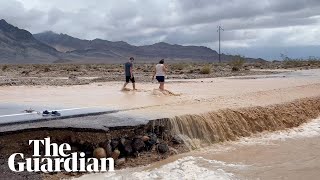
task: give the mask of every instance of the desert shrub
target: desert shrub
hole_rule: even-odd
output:
[[[280,62],[283,68],[297,68],[313,66],[314,67],[319,67],[320,65],[320,60],[319,58],[310,56],[308,59],[304,59],[290,58],[287,56],[283,54],[281,54],[282,62]]]
[[[297,68],[309,66],[319,66],[320,64],[320,59],[316,57],[312,56],[311,56],[307,59],[300,59],[290,58],[287,56],[283,54],[281,54],[282,62],[283,67],[286,68]]]
[[[8,65],[3,65],[1,69],[3,70],[1,71],[6,71],[8,69]]]
[[[304,62],[299,60],[291,59],[289,60],[285,60],[283,63],[285,68],[293,68],[300,67],[304,66]]]
[[[172,70],[183,70],[188,67],[190,66],[186,63],[174,63],[176,64],[171,64],[170,67]]]
[[[31,71],[29,70],[25,70],[21,72],[22,75],[29,76],[29,75]]]
[[[244,57],[243,57],[239,55],[235,57],[237,58],[236,59],[230,62],[230,66],[232,67],[232,71],[240,71],[243,67],[243,66],[245,63],[246,62]]]
[[[210,74],[211,72],[211,66],[208,64],[205,65],[205,67],[204,65],[200,71],[201,74]]]
[[[310,63],[310,61],[313,62],[320,62],[320,58],[313,56],[309,56],[309,58],[307,59]]]
[[[283,61],[291,61],[293,59],[289,58],[286,54],[282,54],[281,52],[280,57],[281,57]]]
[[[308,66],[314,66],[319,67],[320,65],[320,58],[315,57],[311,56],[307,59]]]
[[[283,60],[283,64],[284,68],[291,68],[302,67],[304,63],[302,60],[298,59],[293,59],[284,54],[281,54],[280,56],[282,59]]]
[[[52,70],[48,67],[46,67],[42,70],[45,72],[50,72]]]
[[[38,69],[38,70],[43,66],[39,64],[34,64],[33,67],[34,69]]]
[[[72,65],[65,67],[65,71],[72,72],[78,72],[79,70],[79,66],[75,65]],[[99,67],[96,67],[96,69],[99,69]]]

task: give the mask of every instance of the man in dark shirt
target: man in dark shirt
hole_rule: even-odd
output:
[[[125,68],[125,71],[126,81],[123,87],[123,89],[124,91],[126,87],[129,82],[131,81],[133,85],[133,90],[136,90],[135,85],[135,80],[133,74],[133,65],[134,59],[135,58],[131,57],[128,62],[124,64]]]

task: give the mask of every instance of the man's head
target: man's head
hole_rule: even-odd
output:
[[[132,62],[134,62],[134,58],[132,57],[130,57],[129,61]]]
[[[159,62],[159,64],[164,64],[164,59],[161,59]]]

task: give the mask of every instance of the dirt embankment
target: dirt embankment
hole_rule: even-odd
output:
[[[116,169],[145,165],[168,157],[175,154],[187,152],[188,150],[180,139],[177,139],[170,135],[168,130],[163,126],[159,126],[149,123],[148,125],[144,125],[132,127],[121,127],[111,128],[107,131],[88,129],[64,128],[42,128],[10,132],[0,133],[0,163],[0,176],[10,179],[40,179],[44,178],[53,179],[59,179],[65,177],[79,176],[83,173],[53,173],[49,174],[31,173],[24,172],[22,173],[14,173],[9,170],[7,163],[8,157],[14,153],[23,153],[27,157],[31,157],[33,153],[33,147],[28,144],[28,140],[41,140],[50,136],[52,142],[59,144],[67,143],[71,145],[72,149],[72,152],[83,152],[86,154],[86,158],[97,157],[94,151],[99,148],[104,148],[107,157],[118,155],[115,159]],[[44,148],[42,145],[39,153],[44,154]]]

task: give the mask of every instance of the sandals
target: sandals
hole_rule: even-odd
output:
[[[52,111],[51,114],[53,116],[62,116],[60,115],[62,114],[57,111]]]
[[[50,115],[50,112],[46,110],[44,112],[43,110],[42,116],[45,116],[43,117],[48,116]]]
[[[49,115],[54,116],[61,116],[61,112],[60,114],[58,111],[54,111],[50,112],[47,110],[46,110],[42,112],[42,116],[46,117],[47,116],[51,116]]]

